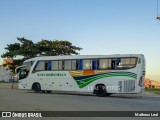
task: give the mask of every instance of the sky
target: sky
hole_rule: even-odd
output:
[[[17,42],[17,37],[24,37],[27,39],[37,42],[43,39],[52,40],[67,40],[73,43],[73,45],[83,48],[83,50],[79,52],[82,55],[98,55],[121,54],[144,54],[146,59],[146,77],[155,80],[160,81],[160,44],[159,40],[160,36],[160,20],[156,20],[157,14],[160,15],[160,7],[157,13],[157,0],[0,0],[0,55],[5,52],[5,48],[7,44],[11,44]],[[0,58],[0,64],[4,61]]]

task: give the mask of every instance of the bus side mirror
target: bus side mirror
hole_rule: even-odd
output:
[[[23,65],[21,66],[20,66],[15,69],[15,73],[17,74],[20,68],[25,67],[27,67],[27,65]]]

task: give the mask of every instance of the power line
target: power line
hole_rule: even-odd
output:
[[[157,0],[157,19],[159,19],[160,21],[159,10],[159,0]]]

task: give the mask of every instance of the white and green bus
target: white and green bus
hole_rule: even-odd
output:
[[[35,92],[41,92],[62,91],[88,92],[92,92],[98,96],[108,96],[115,93],[139,93],[144,91],[145,64],[145,60],[144,55],[140,54],[118,54],[114,55],[84,55],[62,56],[49,56],[37,57],[24,61],[23,65],[16,68],[16,72],[18,73],[19,79],[18,83],[19,85],[19,89],[27,89],[32,90]]]

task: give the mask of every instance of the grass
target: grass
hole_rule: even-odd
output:
[[[146,88],[145,91],[159,95],[160,95],[160,89],[152,88]]]
[[[4,81],[0,81],[0,83],[9,83],[5,81]]]

